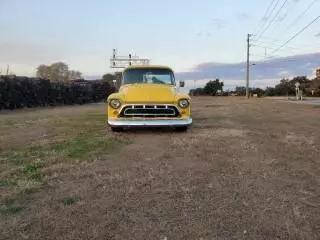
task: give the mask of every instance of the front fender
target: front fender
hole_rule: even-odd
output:
[[[122,103],[122,105],[125,101],[125,97],[122,93],[118,92],[119,93],[114,93],[109,95],[107,99],[108,104],[110,100],[113,99],[119,99]]]
[[[118,114],[119,114],[118,110],[112,109],[109,105],[110,100],[115,99],[116,99],[120,100],[122,105],[125,103],[125,96],[120,92],[116,93],[114,93],[108,96],[107,100],[106,113],[109,119],[110,118],[117,118]]]
[[[187,94],[181,93],[177,93],[175,96],[175,103],[178,107],[181,113],[183,119],[184,118],[189,118],[191,115],[191,99],[189,95]],[[181,99],[186,99],[188,100],[190,104],[188,108],[184,109],[180,108],[180,107],[178,103],[178,101]]]
[[[189,100],[190,103],[191,99],[189,95],[187,94],[181,93],[177,93],[175,96],[175,101],[177,104],[180,99],[185,99]]]

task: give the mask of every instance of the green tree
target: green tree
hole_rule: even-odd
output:
[[[275,96],[276,94],[275,88],[271,87],[267,87],[265,91],[265,96]]]
[[[77,80],[82,78],[82,73],[78,71],[77,71],[72,70],[68,72],[68,80]]]
[[[68,65],[62,62],[58,62],[56,63],[52,63],[54,64],[50,65],[50,81],[55,82],[63,81],[64,82],[68,81],[69,74],[69,70]]]
[[[279,84],[275,86],[275,94],[278,95],[284,96],[285,95],[289,95],[293,94],[295,90],[294,89],[294,84],[290,84],[290,83],[289,79],[281,79]]]
[[[106,81],[110,83],[112,83],[115,78],[116,80],[115,75],[108,73],[106,74],[104,74],[102,78],[102,80]]]
[[[263,89],[259,88],[253,88],[251,91],[252,94],[257,94],[259,97],[264,95],[265,93],[265,91]]]
[[[50,67],[46,65],[42,64],[43,65],[38,66],[36,75],[38,78],[49,79],[50,77]]]
[[[67,64],[62,62],[57,62],[48,66],[43,64],[39,66],[38,65],[36,76],[37,74],[37,77],[50,80],[52,82],[69,82],[67,81],[73,80],[80,79],[82,74],[78,71],[70,70]]]
[[[246,87],[241,86],[237,86],[236,85],[235,92],[238,96],[245,96],[246,94]]]
[[[217,79],[213,81],[212,80],[208,82],[204,88],[204,92],[209,95],[215,96],[216,95],[218,91],[223,91],[223,88],[224,84],[222,81],[221,83],[219,79]]]

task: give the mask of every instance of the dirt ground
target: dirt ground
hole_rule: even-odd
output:
[[[87,129],[87,134],[99,133],[110,139],[119,141],[119,146],[114,145],[106,151],[103,144],[93,155],[63,155],[83,160],[55,161],[39,170],[43,176],[40,187],[21,195],[17,189],[19,185],[1,184],[0,189],[3,210],[10,199],[20,206],[0,214],[0,239],[157,239],[161,240],[182,239],[210,240],[217,239],[320,239],[320,108],[316,106],[295,104],[267,99],[246,99],[235,97],[199,97],[192,100],[194,124],[186,133],[178,133],[168,129],[132,130],[120,133],[112,133],[104,124],[104,104],[19,111],[0,113],[0,149],[5,157],[10,155],[7,150],[16,151],[23,145],[44,144],[45,148],[58,141],[64,136],[64,144],[68,144],[70,137],[63,134],[67,132],[76,137],[80,129]],[[10,165],[7,161],[17,158],[2,157],[2,178],[15,175],[4,175]],[[77,123],[77,131],[62,127],[65,119],[70,119],[69,125]],[[87,115],[98,117],[97,124],[91,122]],[[13,196],[20,196],[19,200],[13,200]],[[41,153],[38,158],[46,160]]]

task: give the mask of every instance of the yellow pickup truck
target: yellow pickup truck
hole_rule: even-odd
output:
[[[114,93],[109,96],[107,100],[108,105],[107,109],[108,123],[113,131],[119,131],[129,127],[173,127],[177,130],[183,131],[187,130],[187,127],[192,124],[190,98],[187,94],[178,93],[176,83],[173,71],[169,67],[161,66],[145,65],[143,66],[132,66],[125,69],[122,75],[121,86],[118,93]],[[180,82],[180,87],[184,87],[184,82]]]

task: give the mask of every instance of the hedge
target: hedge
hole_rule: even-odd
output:
[[[20,77],[12,76],[0,76],[0,111],[6,109],[10,109],[10,110],[28,107],[51,106],[82,104],[103,101],[115,90],[108,82],[100,80],[91,81],[79,80],[68,83],[58,82],[50,82],[49,80],[37,78]]]

